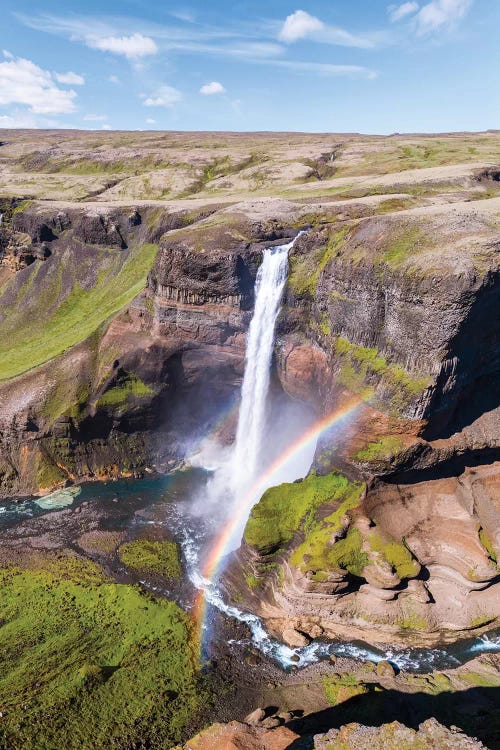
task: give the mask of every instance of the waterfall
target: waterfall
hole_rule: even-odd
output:
[[[294,241],[287,244],[266,249],[263,255],[263,260],[257,274],[255,296],[255,307],[248,334],[244,376],[242,386],[240,411],[231,470],[231,482],[233,494],[237,496],[247,490],[256,477],[261,467],[261,447],[263,442],[266,418],[266,403],[270,380],[270,370],[273,352],[275,327],[288,270],[288,253]]]

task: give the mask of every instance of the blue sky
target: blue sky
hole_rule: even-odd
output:
[[[500,0],[408,0],[393,3],[380,0],[318,0],[314,2],[275,0],[231,3],[218,0],[203,2],[123,0],[119,3],[108,0],[3,0],[0,52],[0,127],[67,127],[104,129],[280,130],[378,133],[500,129]]]

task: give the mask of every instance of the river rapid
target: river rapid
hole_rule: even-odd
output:
[[[25,498],[17,502],[7,501],[0,502],[0,537],[19,526],[28,526],[31,531],[37,527],[37,520],[64,509],[75,511],[82,504],[99,511],[102,518],[101,527],[106,530],[123,530],[131,538],[137,538],[146,533],[173,538],[177,541],[182,552],[184,584],[174,592],[143,579],[137,582],[155,595],[175,598],[185,610],[190,611],[198,590],[203,587],[209,604],[205,623],[205,657],[209,658],[215,651],[222,621],[225,639],[229,633],[235,634],[228,642],[232,652],[249,653],[257,649],[264,658],[285,670],[301,668],[326,659],[332,655],[376,662],[386,659],[406,671],[422,673],[456,667],[483,653],[500,651],[500,630],[496,629],[484,635],[433,648],[389,648],[385,650],[360,641],[315,641],[302,649],[291,649],[268,635],[260,619],[251,613],[243,612],[224,600],[216,584],[205,580],[199,567],[204,551],[209,548],[218,532],[217,523],[204,516],[194,515],[192,499],[203,493],[211,479],[211,473],[198,469],[188,469],[165,476],[140,479],[90,483],[54,493],[44,498]]]

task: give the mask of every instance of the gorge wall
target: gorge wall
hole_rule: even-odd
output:
[[[42,492],[70,481],[166,470],[180,461],[238,392],[244,366],[245,338],[253,306],[253,287],[263,248],[308,229],[295,243],[290,259],[290,274],[277,330],[274,387],[324,413],[349,397],[360,400],[358,420],[330,445],[327,435],[319,444],[315,461],[316,483],[310,508],[306,488],[301,488],[303,510],[277,540],[260,539],[259,518],[267,524],[282,500],[270,491],[254,510],[238,562],[227,581],[230,589],[265,618],[269,627],[291,644],[354,630],[437,640],[448,630],[486,629],[498,617],[497,568],[500,534],[497,519],[499,441],[498,376],[500,370],[498,229],[488,206],[462,204],[356,217],[335,203],[304,207],[279,199],[246,201],[235,206],[172,211],[150,203],[127,206],[15,203],[5,206],[1,235],[0,327],[10,356],[4,360],[0,390],[0,485],[3,496]],[[314,524],[304,528],[304,517],[316,513]]]

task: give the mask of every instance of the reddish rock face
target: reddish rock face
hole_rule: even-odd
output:
[[[226,725],[217,724],[197,736],[184,745],[183,750],[287,750],[295,741],[299,739],[299,735],[284,727],[269,730],[259,727],[253,727],[237,722],[232,722]]]
[[[287,336],[279,350],[278,355],[278,375],[283,388],[291,397],[313,404],[318,409],[323,409],[325,396],[332,381],[332,374],[325,352],[313,344],[298,343],[293,336]]]

